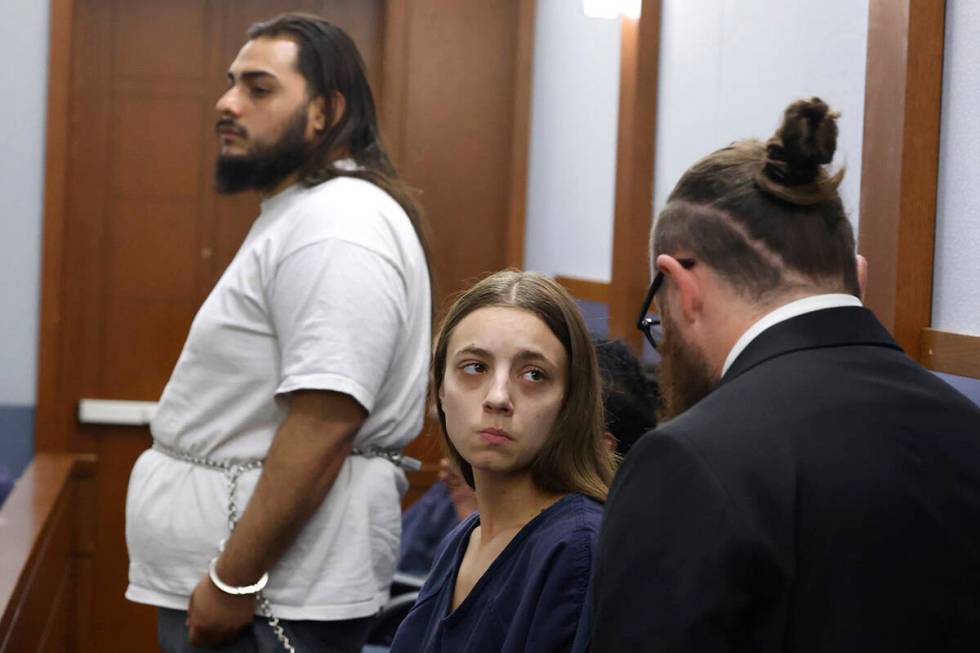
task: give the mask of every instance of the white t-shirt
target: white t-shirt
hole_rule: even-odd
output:
[[[332,390],[350,395],[369,412],[354,447],[402,449],[421,429],[430,349],[430,288],[423,249],[404,210],[381,189],[361,179],[338,178],[309,189],[293,186],[266,201],[238,253],[196,315],[183,350],[161,398],[151,430],[155,440],[172,449],[222,461],[263,458],[288,410],[288,392],[300,389]],[[403,472],[385,459],[349,456],[325,501],[272,570],[265,593],[278,617],[299,620],[342,620],[372,615],[385,603],[397,560],[400,529],[400,497],[407,485]],[[189,596],[228,533],[228,482],[223,472],[180,461],[151,449],[140,456],[130,478],[126,512],[126,534],[130,560],[128,599],[163,607],[186,610]],[[241,475],[236,496],[240,514],[254,489],[260,470]]]

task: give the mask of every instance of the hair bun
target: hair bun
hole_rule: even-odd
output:
[[[783,123],[766,144],[766,158],[757,180],[760,186],[770,193],[797,204],[811,204],[826,198],[825,187],[829,184],[834,190],[843,175],[839,173],[830,179],[821,167],[831,162],[835,153],[838,133],[836,119],[840,116],[821,99],[814,97],[807,100],[799,100],[793,103],[785,110]],[[790,188],[810,186],[810,192],[787,192]]]

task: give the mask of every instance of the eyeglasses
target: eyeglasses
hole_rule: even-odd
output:
[[[665,276],[662,271],[658,271],[650,286],[637,320],[637,327],[645,336],[655,351],[662,342],[664,336],[660,317],[649,313],[657,292],[664,282]],[[695,264],[695,260],[688,258],[676,259],[685,269],[691,269]]]

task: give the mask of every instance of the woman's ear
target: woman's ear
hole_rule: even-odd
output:
[[[704,304],[704,287],[694,268],[687,269],[673,256],[661,254],[656,261],[657,269],[665,274],[667,287],[663,289],[664,295],[678,297],[679,307],[672,305],[671,313],[676,320],[678,316],[678,309],[686,322],[695,322],[700,315]]]

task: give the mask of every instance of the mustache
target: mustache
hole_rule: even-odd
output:
[[[220,118],[215,124],[214,128],[216,133],[223,129],[232,130],[235,134],[244,138],[247,137],[247,131],[230,118]]]

